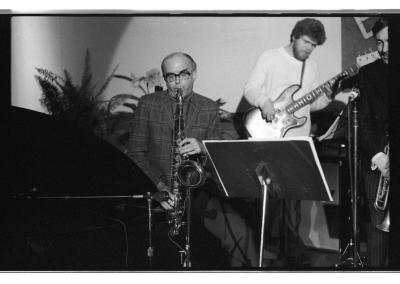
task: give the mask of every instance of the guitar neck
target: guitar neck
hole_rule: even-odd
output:
[[[312,103],[313,102],[318,98],[324,94],[328,93],[331,89],[333,85],[339,77],[348,76],[352,76],[358,73],[359,67],[357,64],[355,64],[327,81],[319,86],[315,89],[296,100],[295,100],[286,107],[286,111],[290,114],[291,114],[305,106]]]

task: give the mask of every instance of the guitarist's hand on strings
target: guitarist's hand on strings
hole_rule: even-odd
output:
[[[261,107],[262,117],[268,121],[268,122],[272,121],[275,117],[276,110],[275,109],[271,100],[269,99],[267,99],[263,105]]]
[[[157,188],[159,192],[164,191],[168,192],[170,198],[168,200],[162,201],[160,203],[164,210],[172,210],[174,205],[174,194],[171,193],[167,185],[166,185],[161,181],[157,184]]]
[[[335,96],[339,93],[345,90],[345,84],[343,84],[344,81],[347,76],[344,74],[342,74],[332,82],[329,82],[330,88],[331,89],[328,89],[326,93],[329,99],[330,98],[331,100],[335,99]]]

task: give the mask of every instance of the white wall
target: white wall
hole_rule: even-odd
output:
[[[43,111],[39,103],[40,89],[34,79],[35,66],[47,68],[60,74],[64,68],[71,72],[75,81],[79,82],[83,67],[85,49],[89,48],[91,52],[94,79],[102,83],[115,65],[119,64],[118,73],[125,75],[132,73],[139,77],[152,68],[160,68],[160,63],[163,57],[173,51],[183,51],[191,54],[198,64],[198,77],[195,87],[196,91],[213,99],[223,98],[227,102],[225,109],[235,111],[242,97],[243,86],[257,57],[263,50],[288,44],[290,33],[296,21],[302,18],[284,17],[138,17],[38,17],[13,17],[12,22],[12,103],[18,106]],[[321,83],[341,71],[341,34],[340,17],[325,17],[319,18],[324,24],[328,38],[325,44],[315,50],[312,56],[320,65],[320,75]],[[133,91],[129,83],[122,80],[113,80],[105,94],[106,99],[117,93],[129,93]]]
[[[12,52],[11,59],[11,72],[12,104],[18,106],[39,111],[45,111],[39,102],[41,91],[34,77],[37,73],[35,67],[46,68],[62,76],[64,68],[71,73],[75,83],[79,84],[83,69],[86,49],[89,48],[91,56],[91,65],[93,73],[93,82],[97,81],[100,86],[106,77],[110,65],[110,61],[128,22],[132,21],[130,17],[45,17],[35,16],[29,17],[13,16],[11,27],[11,48]]]

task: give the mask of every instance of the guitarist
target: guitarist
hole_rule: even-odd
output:
[[[309,57],[315,48],[325,42],[326,38],[324,26],[320,21],[310,18],[306,18],[297,22],[290,35],[290,43],[283,47],[266,51],[261,54],[256,63],[245,86],[244,96],[251,105],[261,108],[263,119],[270,121],[275,117],[275,111],[273,103],[285,89],[292,85],[300,85],[303,94],[315,89],[318,85],[318,70],[316,62]],[[286,264],[291,266],[300,264],[304,245],[301,241],[298,232],[300,221],[300,201],[285,200],[281,202],[277,199],[276,204],[270,203],[271,217],[270,225],[272,230],[271,234],[266,241],[267,250],[264,255],[271,256],[266,262],[276,265],[273,261],[277,261],[281,266]],[[327,90],[326,95],[322,95],[310,105],[305,106],[296,112],[296,117],[305,116],[308,120],[300,127],[292,129],[285,136],[309,136],[311,127],[310,118],[310,111],[318,110],[327,106],[330,102],[331,91]],[[283,236],[279,236],[277,227],[275,222],[283,225]],[[283,210],[273,210],[273,206],[284,206]],[[273,212],[284,212],[279,216],[272,216]],[[279,222],[280,217],[285,221]],[[275,246],[270,247],[274,242]],[[284,239],[284,244],[280,243]]]
[[[296,23],[292,31],[289,44],[283,47],[266,51],[261,54],[256,63],[245,86],[244,95],[248,102],[252,105],[260,108],[264,119],[271,121],[275,116],[275,110],[272,102],[276,100],[285,89],[292,85],[301,85],[301,93],[304,94],[318,87],[318,67],[316,62],[309,57],[315,48],[325,42],[326,38],[324,27],[322,23],[316,19],[306,18]],[[305,106],[296,112],[296,116],[300,117],[303,116],[307,117],[306,123],[300,127],[291,129],[285,137],[302,136],[309,136],[311,127],[310,118],[310,111],[320,110],[328,105],[331,100],[329,97],[331,92],[328,89],[327,96],[321,96],[310,105]]]

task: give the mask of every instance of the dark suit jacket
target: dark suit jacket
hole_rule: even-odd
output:
[[[388,83],[388,66],[380,60],[378,60],[361,68],[358,77],[358,84],[360,91],[359,107],[360,129],[359,145],[360,145],[362,160],[362,168],[363,174],[371,175],[374,177],[379,177],[379,171],[372,172],[370,168],[371,162],[371,158],[376,154],[383,151],[388,139]],[[370,199],[375,198],[377,187],[375,183],[366,182],[365,186],[366,190],[366,197]]]
[[[172,145],[174,121],[174,100],[170,97],[166,91],[144,95],[140,100],[138,106],[135,111],[135,115],[131,125],[130,141],[128,147],[128,154],[133,160],[150,178],[157,185],[160,180],[169,185],[172,159]],[[220,122],[217,103],[212,100],[193,92],[190,96],[184,99],[185,126],[184,133],[186,137],[193,137],[200,140],[213,139],[220,139]]]

